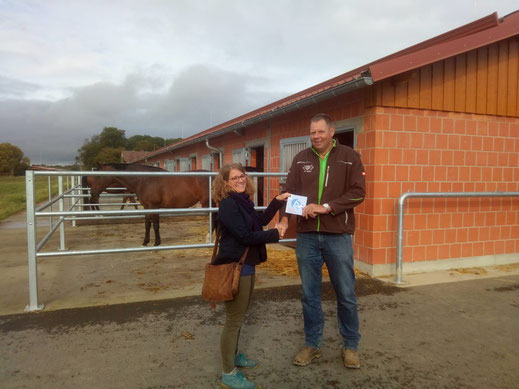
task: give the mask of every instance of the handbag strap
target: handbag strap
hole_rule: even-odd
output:
[[[217,254],[218,247],[219,243],[220,234],[220,230],[221,229],[217,228],[213,250],[213,251],[210,264],[214,264],[214,260]],[[239,263],[243,265],[247,256],[249,250],[248,246],[245,251],[241,257]]]
[[[249,247],[247,246],[245,251],[240,259],[239,263],[243,265],[244,263],[249,250]]]
[[[213,247],[213,251],[210,264],[211,263],[212,265],[214,262],[214,260],[217,254],[218,245],[219,243],[220,234],[220,230],[217,226],[217,228],[214,245]]]

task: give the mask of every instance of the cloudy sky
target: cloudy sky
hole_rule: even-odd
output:
[[[126,136],[145,134],[167,138],[186,137],[404,48],[497,11],[499,18],[519,9],[518,0],[374,0],[368,3],[358,0],[80,0],[0,0],[0,143],[7,142],[17,145],[35,164],[71,163],[85,140],[111,126],[126,130]]]

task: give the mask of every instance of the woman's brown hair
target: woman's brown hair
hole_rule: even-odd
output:
[[[244,174],[247,178],[246,183],[245,193],[251,197],[255,192],[255,186],[253,180],[246,173],[244,168],[241,164],[237,163],[232,163],[223,166],[220,170],[214,181],[212,185],[212,198],[217,204],[223,199],[227,197],[233,191],[228,184],[229,176],[232,169],[238,170]]]

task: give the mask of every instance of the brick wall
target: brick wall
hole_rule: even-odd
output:
[[[366,112],[364,132],[358,135],[358,145],[367,173],[367,199],[357,210],[359,224],[355,239],[358,259],[373,265],[394,263],[396,259],[397,200],[404,192],[470,192],[519,191],[519,119],[501,117],[419,110],[375,107]],[[490,255],[519,253],[519,198],[465,198],[461,199],[410,199],[406,201],[403,261],[409,262],[440,260]]]

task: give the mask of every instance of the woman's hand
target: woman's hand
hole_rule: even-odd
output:
[[[276,200],[281,201],[286,201],[288,197],[292,196],[291,195],[291,193],[286,192],[281,194],[277,196],[276,195]]]

